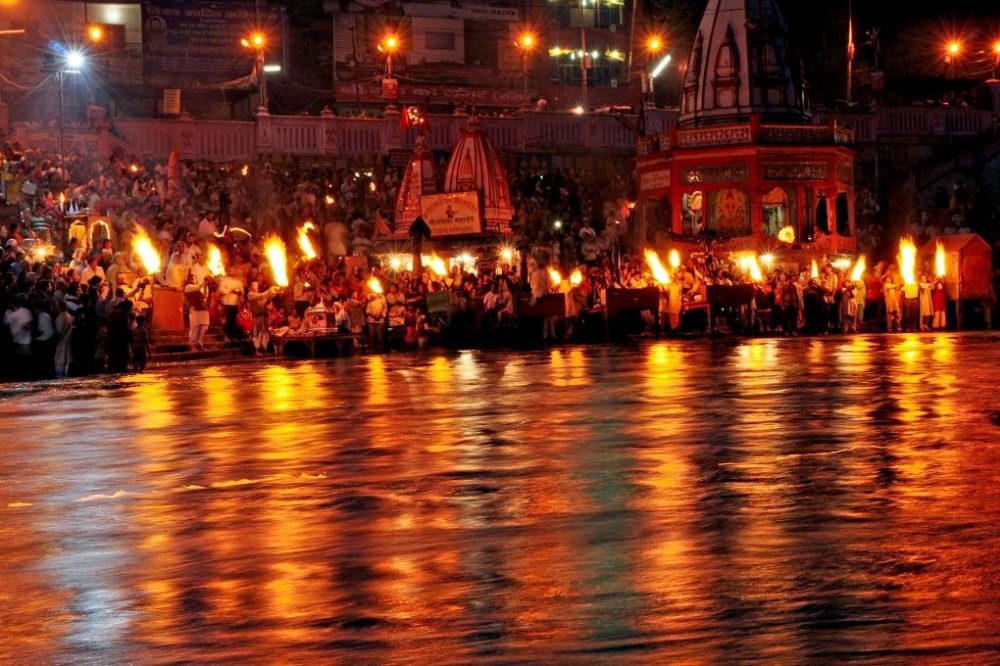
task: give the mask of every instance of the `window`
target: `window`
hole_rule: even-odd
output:
[[[425,32],[425,48],[429,50],[437,50],[454,51],[456,42],[454,33],[450,32],[430,31]]]

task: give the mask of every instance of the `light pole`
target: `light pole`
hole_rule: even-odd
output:
[[[949,66],[951,78],[955,78],[956,72],[957,62],[962,50],[962,44],[958,41],[950,41],[946,46],[946,53],[945,62]]]
[[[641,84],[646,97],[643,101],[644,105],[647,100],[655,103],[653,84],[654,77],[659,74],[659,70],[654,73],[650,70],[650,65],[652,58],[659,54],[663,47],[663,42],[661,38],[657,36],[651,36],[646,43],[646,62],[642,70],[642,79]]]
[[[246,48],[255,50],[255,69],[258,80],[260,102],[260,106],[267,111],[269,104],[266,79],[264,69],[265,58],[266,40],[265,36],[259,32],[255,32],[247,38],[241,39],[241,44]]]
[[[65,74],[69,73],[74,74],[79,74],[85,64],[86,60],[82,52],[78,51],[68,51],[58,71],[59,79],[59,139],[60,155],[65,155],[64,140],[64,84]]]
[[[523,80],[523,94],[525,101],[526,106],[528,102],[528,63],[530,55],[536,43],[534,35],[529,32],[524,32],[516,43],[522,52]]]
[[[392,78],[392,57],[394,53],[399,47],[399,39],[393,34],[389,34],[379,46],[380,50],[386,53],[387,73],[387,78]]]
[[[587,79],[588,71],[588,56],[586,40],[585,6],[588,0],[580,0],[580,29],[581,51],[582,94],[582,108],[586,111],[589,105],[588,94],[588,83]]]

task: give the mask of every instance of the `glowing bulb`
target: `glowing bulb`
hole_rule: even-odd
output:
[[[65,62],[68,70],[78,70],[82,69],[85,63],[85,57],[80,51],[71,51],[66,55]]]
[[[961,50],[961,44],[956,41],[948,43],[947,48],[948,52],[953,55],[957,55]]]
[[[94,25],[89,27],[88,31],[88,35],[91,41],[96,42],[102,41],[104,35],[102,27],[98,25]]]

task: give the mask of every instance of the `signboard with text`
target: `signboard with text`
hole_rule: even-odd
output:
[[[285,18],[282,9],[262,6],[258,15],[254,2],[214,0],[142,0],[141,5],[144,78],[148,84],[173,87],[189,84],[210,85],[248,76],[253,69],[255,54],[242,46],[240,40],[257,31],[265,33],[267,62],[282,62],[284,22]]]
[[[475,192],[463,192],[457,193],[426,195],[421,197],[422,216],[431,230],[432,237],[478,234],[482,232],[482,219],[480,211],[479,193]]]

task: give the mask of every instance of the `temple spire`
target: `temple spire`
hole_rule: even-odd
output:
[[[689,58],[682,96],[680,124],[687,127],[742,122],[754,114],[775,122],[807,122],[809,115],[800,59],[790,44],[787,25],[775,0],[709,0]]]

